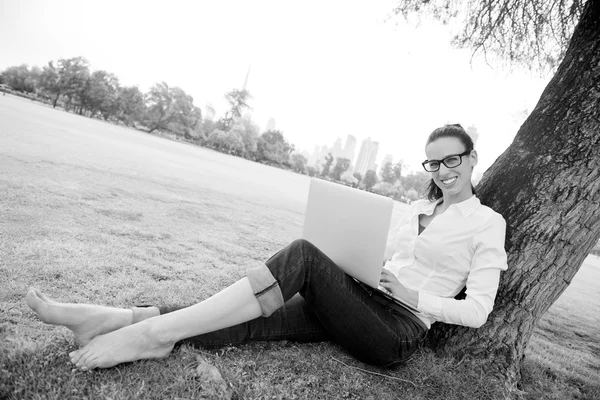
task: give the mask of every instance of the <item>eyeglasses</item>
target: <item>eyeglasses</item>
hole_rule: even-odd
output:
[[[468,150],[460,154],[450,155],[446,157],[442,160],[425,160],[422,164],[424,168],[427,172],[435,172],[439,170],[441,162],[448,168],[454,168],[459,166],[462,162],[462,157],[471,153],[471,150]]]

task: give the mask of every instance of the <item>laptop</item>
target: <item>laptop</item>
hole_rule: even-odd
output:
[[[303,238],[315,245],[348,274],[373,288],[378,288],[385,250],[393,208],[393,199],[316,178],[312,178],[310,186],[304,225]]]
[[[303,231],[303,237],[322,251],[346,273],[362,284],[380,292],[386,297],[417,313],[415,308],[394,296],[379,284],[394,203],[390,198],[316,178],[311,178]]]

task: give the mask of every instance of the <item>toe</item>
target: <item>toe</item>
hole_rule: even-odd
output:
[[[34,289],[30,289],[32,290],[29,290],[26,296],[26,301],[30,308],[32,308],[35,312],[38,307],[39,299]]]
[[[77,362],[76,366],[80,369],[84,371],[91,370],[97,367],[99,363],[99,358],[100,358],[98,354],[91,352],[89,352]]]
[[[96,359],[98,357],[97,354],[92,351],[87,351],[87,352],[83,354],[77,362],[76,365],[81,368],[82,367],[87,367],[88,369],[92,369],[90,367],[90,363]]]
[[[90,370],[101,367],[100,357],[90,357],[87,361],[86,359],[85,367],[89,370]]]
[[[78,350],[70,353],[69,355],[72,363],[74,364],[78,364],[82,359],[87,352],[87,349],[83,348],[83,349]]]
[[[53,302],[52,301],[52,300],[44,294],[38,290],[36,289],[32,289],[36,292],[35,293],[39,299],[47,303]]]

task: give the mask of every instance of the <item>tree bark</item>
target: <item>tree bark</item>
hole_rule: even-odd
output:
[[[544,91],[537,105],[519,130],[511,146],[502,154],[485,174],[477,190],[482,202],[503,215],[507,223],[507,248],[509,270],[502,275],[494,309],[483,328],[474,329],[435,323],[429,335],[429,345],[441,351],[457,355],[468,355],[489,360],[493,369],[505,377],[508,394],[515,392],[520,376],[520,364],[536,323],[567,287],[600,236],[600,0],[588,0],[564,58],[555,75]]]

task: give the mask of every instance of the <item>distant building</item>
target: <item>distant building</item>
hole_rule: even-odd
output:
[[[365,173],[369,170],[376,170],[376,166],[375,162],[379,146],[379,142],[373,141],[369,138],[363,140],[354,170],[354,172],[357,172],[364,176]]]
[[[343,152],[343,157],[349,159],[351,163],[351,165],[354,161],[355,151],[357,139],[352,135],[348,135],[345,144]]]
[[[342,143],[341,138],[337,138],[331,150],[332,154],[335,160],[336,159],[343,156],[342,147]]]
[[[350,164],[353,165],[356,145],[356,138],[349,134],[343,147],[342,146],[342,138],[337,138],[332,147],[315,145],[313,153],[308,158],[308,165],[313,166],[322,166],[327,155],[330,154],[334,157],[334,160],[338,158],[346,158],[350,160]]]

